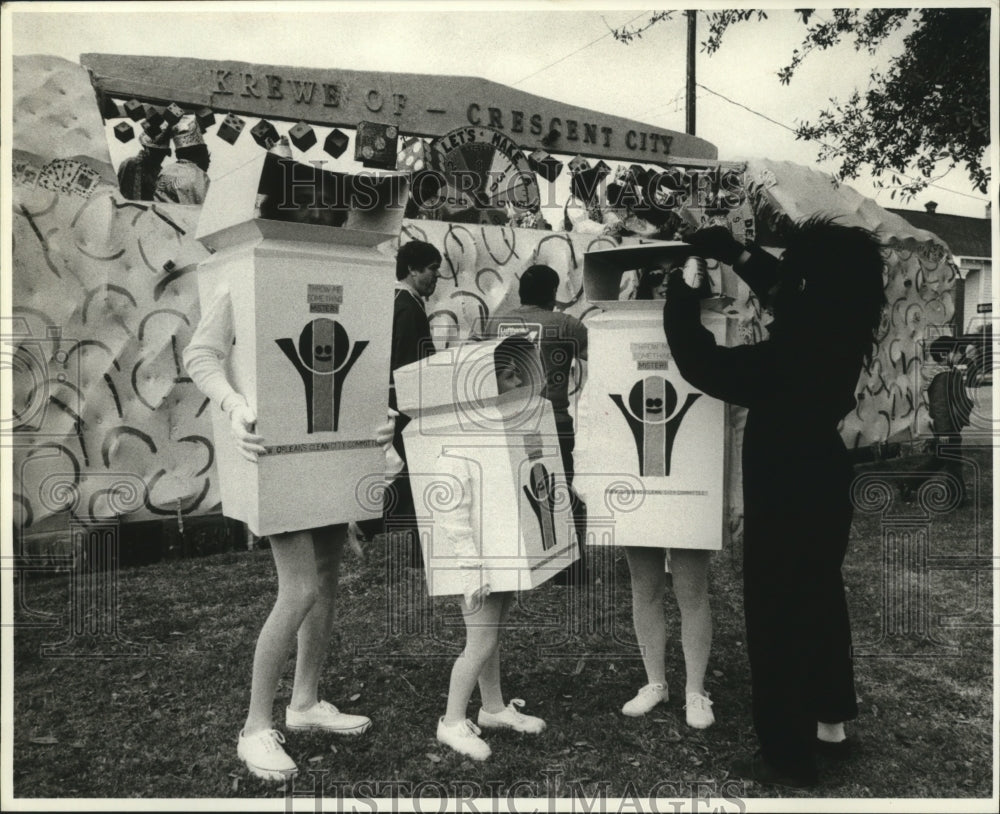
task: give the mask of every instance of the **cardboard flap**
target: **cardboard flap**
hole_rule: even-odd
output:
[[[398,369],[393,373],[399,409],[410,416],[442,406],[450,407],[461,404],[486,406],[495,402],[498,394],[495,372],[494,353],[500,341],[468,343],[445,349],[425,359]]]
[[[679,265],[695,251],[691,245],[680,241],[660,241],[639,245],[623,246],[618,248],[589,252],[584,255],[584,283],[585,299],[607,310],[635,307],[637,300],[619,300],[622,276],[629,271],[658,266],[662,264]]]
[[[270,238],[373,246],[399,235],[408,195],[408,178],[399,172],[366,171],[355,175],[323,170],[315,165],[301,163],[269,153],[262,153],[247,163],[211,183],[203,205],[196,236],[206,247],[217,250],[249,241]],[[311,206],[324,215],[321,222],[301,220],[301,212]]]
[[[471,416],[480,413],[495,415],[499,404],[503,415],[513,415],[525,409],[522,402],[540,397],[544,384],[544,372],[536,349],[522,336],[502,339],[467,343],[446,349],[418,362],[397,369],[393,374],[399,410],[409,415],[416,416],[444,407],[462,411]],[[497,378],[497,349],[517,342],[521,359],[518,365],[522,387],[501,396]]]

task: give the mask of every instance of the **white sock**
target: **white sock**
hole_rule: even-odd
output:
[[[817,739],[827,742],[841,742],[846,739],[846,735],[843,723],[832,723],[817,722]]]

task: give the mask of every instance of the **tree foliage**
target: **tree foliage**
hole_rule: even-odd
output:
[[[905,31],[902,53],[890,59],[886,70],[871,69],[867,89],[855,89],[846,100],[829,99],[830,106],[796,128],[796,136],[819,144],[819,158],[840,160],[839,177],[854,178],[866,167],[875,177],[876,186],[891,186],[908,198],[960,165],[965,170],[974,188],[983,194],[989,190],[990,168],[984,165],[990,137],[989,118],[989,8],[834,9],[830,20],[817,20],[812,8],[796,10],[805,32],[801,45],[793,51],[789,63],[777,72],[781,84],[788,84],[810,53],[832,47],[852,37],[855,50],[874,55],[896,31]],[[701,49],[710,55],[720,50],[725,33],[733,24],[764,21],[767,12],[744,9],[704,13],[709,29]],[[679,12],[658,12],[641,26],[613,31],[616,39],[626,43]],[[916,173],[918,177],[905,177],[905,172]]]

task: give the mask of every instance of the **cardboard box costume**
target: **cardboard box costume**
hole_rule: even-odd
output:
[[[395,262],[391,253],[376,246],[398,236],[406,193],[406,180],[394,175],[367,178],[324,172],[265,153],[257,160],[212,183],[198,226],[197,238],[216,253],[199,265],[199,293],[204,311],[221,290],[231,298],[235,341],[228,359],[230,384],[245,397],[257,416],[255,432],[263,437],[267,452],[253,464],[240,456],[231,438],[227,417],[219,409],[212,412],[223,512],[246,523],[258,536],[381,516],[379,490],[385,471],[384,453],[374,440],[376,428],[385,421]],[[321,200],[347,212],[342,228],[254,217],[257,193],[284,194],[280,173],[295,172],[298,185],[319,184]]]
[[[693,248],[682,242],[661,242],[587,253],[584,260],[584,284],[587,299],[605,310],[587,321],[589,333],[588,380],[581,395],[578,414],[576,487],[588,504],[588,543],[681,548],[720,549],[723,540],[726,460],[725,405],[688,385],[676,370],[663,331],[663,300],[621,299],[625,272],[645,268],[681,266]],[[702,321],[721,343],[725,342],[726,318],[708,307]]]
[[[501,340],[459,345],[394,371],[399,408],[412,419],[403,431],[430,596],[467,594],[470,568],[496,592],[535,588],[579,558],[573,537],[573,517],[550,403],[540,395],[544,377],[535,351],[532,380],[522,388],[500,395],[496,383],[494,354]],[[468,512],[468,519],[458,518],[458,524],[471,526],[472,550],[456,551],[454,543],[455,511]]]

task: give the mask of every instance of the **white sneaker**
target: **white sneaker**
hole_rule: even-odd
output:
[[[439,720],[436,737],[438,741],[448,746],[454,750],[475,760],[485,760],[491,756],[491,750],[488,744],[479,737],[482,731],[468,720],[464,720],[456,724],[445,724],[443,716]]]
[[[290,707],[286,707],[286,725],[289,730],[319,730],[336,734],[349,735],[359,735],[365,732],[371,725],[371,720],[365,716],[342,713],[333,705],[325,701],[319,701],[310,709],[303,711],[295,711]]]
[[[519,711],[517,707],[525,707],[525,700],[516,697],[499,713],[489,713],[484,708],[479,710],[477,722],[481,728],[508,728],[522,733],[537,734],[543,731],[546,727],[545,721],[541,718],[524,714]]]
[[[668,687],[662,683],[653,683],[646,685],[640,689],[635,697],[622,706],[622,713],[627,716],[638,717],[647,713],[660,703],[668,700]]]
[[[711,707],[713,703],[707,696],[692,692],[686,694],[686,719],[687,725],[697,729],[705,729],[714,724],[715,720]]]
[[[252,774],[262,779],[272,781],[281,781],[294,776],[297,772],[296,764],[287,754],[282,747],[285,737],[275,729],[264,729],[247,736],[241,731],[238,739],[237,754]]]

